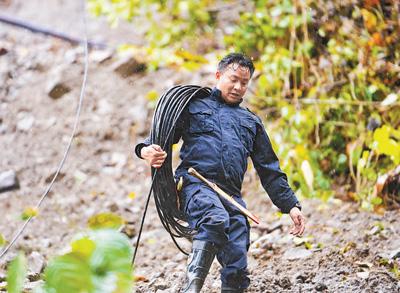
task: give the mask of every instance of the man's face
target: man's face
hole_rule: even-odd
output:
[[[216,78],[217,82],[216,86],[221,92],[222,97],[228,104],[237,103],[241,102],[244,95],[247,89],[248,84],[250,80],[250,70],[246,67],[238,66],[240,65],[233,63],[235,64],[229,64],[225,70],[216,72]]]

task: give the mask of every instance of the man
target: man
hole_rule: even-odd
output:
[[[275,205],[284,213],[289,213],[295,225],[289,233],[300,236],[304,231],[305,223],[300,204],[287,182],[287,177],[281,170],[277,158],[261,121],[255,114],[239,106],[247,89],[248,84],[254,71],[254,66],[251,60],[243,54],[231,53],[221,60],[215,75],[216,85],[209,97],[192,100],[181,116],[177,125],[174,142],[183,139],[183,144],[180,153],[181,162],[175,173],[176,179],[183,178],[183,187],[180,193],[180,205],[187,217],[190,227],[198,231],[193,238],[192,251],[188,265],[186,281],[182,292],[200,292],[215,255],[221,265],[221,292],[243,292],[249,285],[247,266],[247,253],[249,246],[249,224],[246,217],[235,207],[198,179],[188,174],[187,170],[192,167],[205,177],[219,186],[243,206],[246,206],[241,196],[241,188],[247,165],[247,158],[250,156],[265,189]],[[167,155],[158,145],[151,145],[148,138],[144,143],[138,144],[135,149],[136,154],[155,168],[161,167]]]

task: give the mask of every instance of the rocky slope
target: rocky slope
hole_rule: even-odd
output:
[[[65,249],[73,235],[84,229],[89,216],[106,211],[117,213],[127,220],[134,240],[139,225],[146,196],[150,186],[150,173],[144,163],[133,155],[133,146],[148,133],[152,112],[151,105],[145,97],[150,90],[161,92],[175,84],[189,83],[212,86],[212,65],[194,73],[165,68],[153,73],[127,71],[120,65],[135,66],[108,50],[91,50],[89,58],[88,83],[77,136],[63,170],[38,215],[9,254],[0,261],[0,282],[4,281],[5,264],[21,249],[29,256],[30,277],[27,287],[34,287],[38,274],[48,259]],[[259,185],[255,173],[252,169],[246,178],[244,193],[250,209],[262,219],[261,225],[252,225],[252,243],[249,253],[249,269],[252,282],[248,292],[400,292],[398,273],[400,253],[400,230],[398,211],[386,212],[382,215],[357,211],[354,204],[333,200],[325,204],[314,200],[303,200],[304,212],[307,218],[307,229],[303,240],[289,237],[290,219],[286,216],[278,217],[276,211]],[[0,222],[0,232],[8,241],[22,223],[20,216],[24,208],[35,205],[61,160],[73,125],[83,73],[83,49],[59,40],[0,24],[0,174],[9,170],[15,172],[19,182],[19,189],[0,193],[0,208],[3,213]],[[187,258],[177,250],[162,226],[152,203],[150,207],[141,244],[138,253],[135,271],[138,278],[135,292],[177,292],[183,280]],[[81,35],[79,2],[71,1],[13,1],[7,6],[2,2],[2,12],[76,35]],[[112,46],[129,38],[138,40],[141,36],[129,35],[131,29],[128,25],[111,32],[102,21],[89,19],[89,38],[105,41]],[[219,292],[219,265],[214,262],[203,292]],[[35,4],[46,5],[46,10],[35,9]],[[182,239],[183,248],[190,249],[190,243]],[[133,191],[135,198],[127,196]]]

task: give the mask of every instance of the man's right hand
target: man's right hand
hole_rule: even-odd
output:
[[[141,150],[141,157],[147,161],[150,166],[151,166],[155,168],[160,168],[165,160],[166,156],[167,158],[167,153],[164,151],[162,149],[159,145],[153,144],[152,145],[145,147],[144,146]]]

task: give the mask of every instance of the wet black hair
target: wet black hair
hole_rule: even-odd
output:
[[[245,55],[241,53],[229,53],[229,54],[222,58],[218,64],[218,70],[222,72],[223,71],[231,64],[237,64],[240,66],[248,68],[250,72],[250,78],[253,74],[255,69],[254,65],[251,59]]]

